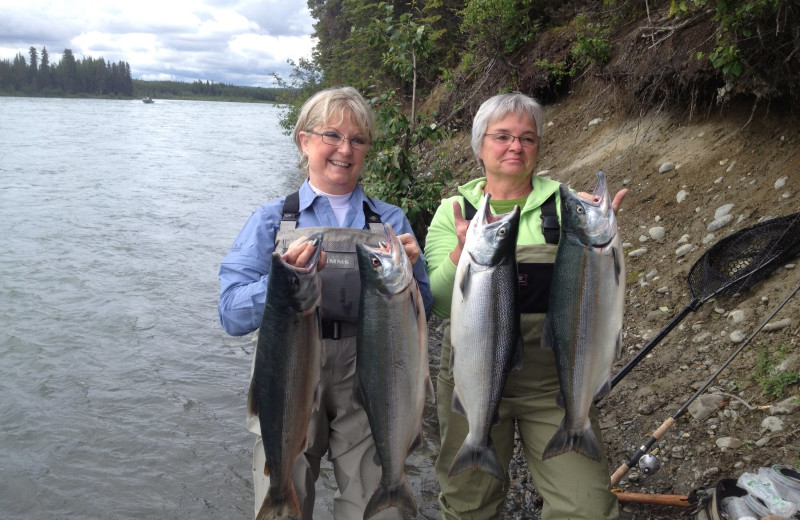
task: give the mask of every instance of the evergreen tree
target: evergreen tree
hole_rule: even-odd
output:
[[[49,55],[45,47],[43,47],[41,53],[41,62],[39,68],[39,85],[40,89],[50,88],[51,84],[51,73],[49,61]]]
[[[60,85],[66,94],[74,94],[78,92],[79,82],[77,64],[71,49],[65,49],[63,53],[62,59],[58,67]]]
[[[30,62],[29,67],[29,80],[28,84],[31,86],[34,91],[38,91],[39,89],[37,82],[38,70],[38,52],[35,47],[31,46],[29,49]]]

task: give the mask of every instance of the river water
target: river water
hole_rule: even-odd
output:
[[[0,519],[246,519],[254,516],[251,470],[253,438],[245,429],[245,407],[253,349],[249,337],[229,337],[218,324],[218,266],[245,220],[258,205],[296,189],[301,181],[294,145],[278,126],[281,109],[272,105],[158,100],[153,104],[131,101],[15,98],[0,97],[0,432]],[[418,499],[422,518],[436,518],[435,483],[431,466],[435,448],[431,420],[426,418],[426,446],[409,458],[409,479]],[[331,475],[327,465],[317,486],[321,496],[315,518],[330,519]]]

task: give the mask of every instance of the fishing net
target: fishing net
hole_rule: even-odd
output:
[[[800,255],[800,212],[768,220],[726,236],[715,244],[693,265],[687,279],[689,289],[696,300],[703,301],[713,296],[731,294],[741,291],[767,277],[775,268]]]

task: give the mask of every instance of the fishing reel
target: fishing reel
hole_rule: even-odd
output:
[[[660,467],[660,460],[654,455],[650,453],[646,453],[641,456],[638,462],[638,466],[640,471],[647,476],[651,476],[655,474],[659,471]]]

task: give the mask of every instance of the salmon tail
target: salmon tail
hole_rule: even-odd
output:
[[[574,433],[569,433],[564,423],[562,423],[544,450],[542,457],[542,461],[571,451],[579,453],[593,460],[597,461],[601,461],[600,451],[600,447],[592,429],[589,427],[580,432]]]
[[[366,520],[383,510],[391,507],[395,507],[405,514],[403,516],[411,516],[416,517],[418,513],[417,505],[411,489],[405,477],[401,484],[390,488],[388,487],[380,486],[371,497],[365,509],[363,518]]]
[[[506,480],[506,473],[501,464],[490,437],[487,445],[484,446],[468,443],[468,439],[465,440],[455,457],[448,472],[448,476],[452,477],[467,470],[472,470],[479,469],[492,476],[502,482]]]
[[[290,481],[286,493],[279,495],[269,490],[259,511],[254,520],[268,520],[281,519],[302,520],[302,515],[298,499],[292,482]]]

